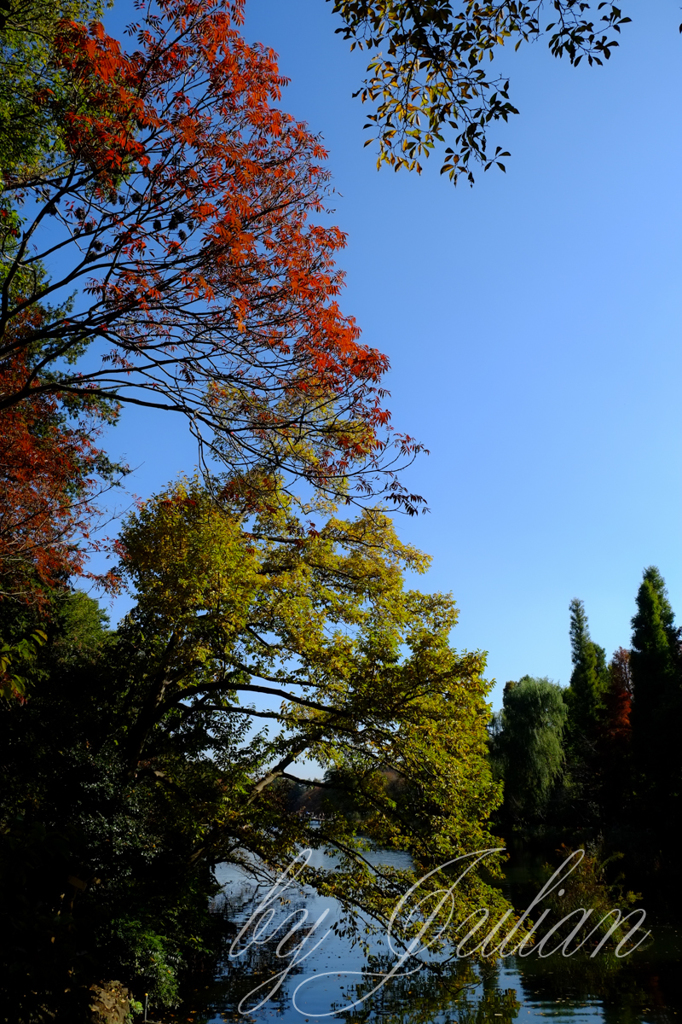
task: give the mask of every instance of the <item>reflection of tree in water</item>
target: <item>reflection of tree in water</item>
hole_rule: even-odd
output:
[[[206,1024],[216,1017],[238,1021],[242,1024],[257,1024],[260,1013],[238,1012],[239,1003],[261,985],[290,965],[284,948],[279,958],[275,951],[280,934],[273,942],[261,944],[253,943],[236,958],[229,957],[230,944],[236,939],[242,924],[247,921],[254,908],[269,889],[271,882],[257,887],[250,880],[215,899],[211,909],[223,932],[223,949],[219,962],[215,965],[216,975],[211,985],[184,993],[190,1011],[178,1014],[171,1012],[157,1018],[158,1024],[182,1024],[189,1021],[193,1024]],[[284,1019],[292,1014],[291,995],[285,983],[272,994],[267,1003],[268,1009]],[[288,913],[304,905],[303,899],[291,902],[284,910]],[[289,976],[299,974],[307,967],[305,963],[298,967],[294,967]],[[247,1002],[255,1006],[263,996],[265,989],[260,995]],[[294,945],[304,936],[300,934]],[[269,930],[276,928],[276,921]]]
[[[366,963],[367,979],[347,986],[339,999],[329,1003],[328,1010],[336,1014],[330,1019],[350,1024],[455,1024],[509,1024],[517,1017],[520,1007],[513,989],[500,990],[497,970],[494,965],[473,966],[467,959],[443,964],[433,963],[408,976],[395,976],[365,1001],[349,1010],[342,1009],[369,994],[380,980],[373,975],[389,973],[396,963],[395,956],[370,956]],[[246,886],[220,901],[214,909],[223,917],[228,934],[221,975],[205,996],[202,1006],[195,1004],[195,1024],[208,1020],[215,1014],[238,1017],[245,1024],[257,1024],[260,1012],[237,1014],[238,1004],[263,983],[274,980],[279,973],[290,966],[292,960],[287,954],[309,931],[305,927],[276,955],[277,942],[285,935],[282,928],[269,943],[252,943],[238,958],[230,959],[227,954],[230,943],[257,902],[253,888]],[[289,1020],[293,1015],[291,988],[286,980],[267,1002],[268,1012]],[[291,968],[287,978],[300,980],[303,975],[312,975],[315,962],[312,957]],[[282,907],[282,915],[304,908],[306,900],[295,898]],[[247,1001],[243,1009],[256,1005],[266,992],[264,987],[261,992]],[[270,935],[278,926],[275,918],[265,933]]]
[[[640,956],[620,960],[604,951],[594,958],[577,955],[569,959],[559,955],[540,960],[533,954],[525,958],[507,958],[504,963],[475,965],[470,960],[432,963],[413,975],[392,977],[377,993],[369,995],[380,981],[374,974],[388,974],[395,965],[395,958],[386,954],[367,959],[367,976],[359,982],[348,982],[325,1007],[335,1015],[327,1020],[357,1024],[512,1024],[524,1004],[566,1021],[583,1016],[589,1004],[603,1024],[671,1024],[682,1016],[682,996],[679,991],[679,938],[672,936],[671,945],[645,949]],[[225,954],[215,984],[196,995],[192,1024],[204,1024],[217,1016],[247,1024],[260,1024],[265,1014],[288,1021],[315,1017],[313,1012],[301,1015],[292,1006],[292,987],[321,967],[314,955],[292,968],[282,986],[275,991],[264,1008],[253,1013],[237,1013],[238,1004],[258,987],[292,965],[289,953],[309,932],[304,926],[276,956],[276,947],[286,930],[277,930],[277,918],[263,934],[277,933],[272,941],[252,944],[235,960],[226,956],[230,944],[267,889],[258,894],[247,884],[219,902],[214,910],[223,918],[226,932]],[[306,907],[306,899],[294,897],[280,908],[282,916]],[[500,987],[500,967],[513,971],[517,990]],[[244,1008],[258,1004],[266,989],[248,1000]],[[343,1010],[367,995],[367,1001]],[[186,1021],[169,1015],[168,1021]]]
[[[219,1012],[235,1012],[241,1001],[246,1000],[249,994],[290,966],[291,958],[288,953],[306,934],[305,928],[281,950],[279,957],[276,952],[277,944],[285,933],[278,933],[275,939],[270,942],[261,944],[254,942],[232,959],[229,955],[230,945],[237,936],[242,924],[248,919],[259,900],[268,891],[266,886],[260,894],[250,881],[217,902],[215,910],[224,920],[226,936],[225,947],[215,988]],[[269,997],[268,1006],[282,1016],[291,1009],[291,997],[286,981]],[[292,900],[282,907],[282,915],[304,908],[305,900],[301,898]],[[305,960],[300,966],[294,966],[287,977],[302,973],[308,966]],[[240,1014],[238,1018],[246,1024],[257,1019],[257,1014]],[[264,987],[248,1004],[257,1005],[265,995]],[[269,935],[278,927],[275,919],[271,926],[264,931]],[[252,936],[251,928],[246,936],[244,946]],[[279,902],[274,902],[273,909],[279,907]]]
[[[495,1021],[501,1024],[508,1024],[516,1018],[521,1007],[513,989],[500,990],[497,970],[489,964],[477,969],[469,961],[454,961],[450,964],[425,966],[418,973],[404,977],[396,976],[359,1006],[345,1012],[340,1008],[368,995],[380,979],[369,977],[365,982],[349,987],[343,1003],[331,1004],[331,1010],[338,1006],[337,1019],[350,1024],[372,1024],[379,1021],[383,1024],[484,1024]],[[388,958],[373,958],[371,965],[372,972],[388,973],[396,962]]]
[[[511,963],[518,971],[523,1000],[551,1006],[566,1019],[583,1013],[585,1004],[600,1002],[599,1012],[604,1024],[640,1024],[645,1019],[656,1024],[672,1024],[682,1012],[682,1001],[679,984],[679,961],[675,955],[669,959],[659,949],[649,964],[649,953],[644,953],[641,957],[617,959],[613,954],[601,953],[594,958],[577,955],[569,959],[558,955],[541,961],[532,955],[523,961],[515,958]]]

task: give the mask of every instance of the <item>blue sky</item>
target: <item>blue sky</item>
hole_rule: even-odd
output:
[[[365,110],[350,95],[360,82],[365,60],[333,32],[338,23],[325,0],[248,0],[246,35],[277,50],[282,73],[291,79],[281,106],[324,136],[336,191],[334,220],[349,236],[339,262],[348,274],[342,309],[358,318],[365,342],[389,354],[392,366],[387,383],[395,428],[417,436],[431,451],[405,474],[405,485],[427,497],[430,514],[398,521],[399,534],[434,557],[422,589],[453,591],[462,614],[452,642],[459,648],[488,650],[489,675],[499,681],[493,702],[499,706],[502,683],[527,673],[569,683],[568,603],[575,595],[585,601],[593,638],[611,652],[629,641],[634,600],[644,566],[657,564],[666,579],[673,608],[682,616],[681,506],[682,236],[680,103],[682,72],[679,4],[664,0],[630,4],[633,21],[606,68],[574,68],[551,57],[543,43],[505,54],[499,70],[511,76],[512,100],[522,113],[492,136],[512,153],[506,172],[479,173],[473,189],[440,178],[438,157],[422,176],[376,169],[373,149],[363,149]],[[195,450],[180,421],[127,411],[107,444],[138,467],[130,487],[144,498],[196,462]],[[119,2],[106,21],[117,36],[131,11]]]

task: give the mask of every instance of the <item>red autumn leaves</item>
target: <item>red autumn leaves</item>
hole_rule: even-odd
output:
[[[15,182],[15,191],[44,201],[29,230],[39,237],[46,208],[53,219],[47,252],[37,247],[31,259],[61,259],[67,264],[40,297],[84,284],[90,301],[35,336],[51,348],[44,364],[52,366],[54,346],[89,344],[100,364],[86,373],[61,374],[56,386],[77,390],[89,385],[120,400],[183,410],[204,439],[227,457],[231,468],[270,462],[319,486],[335,488],[355,468],[364,480],[381,466],[388,417],[377,385],[389,362],[380,352],[359,344],[356,324],[341,313],[336,299],[343,279],[333,260],[345,241],[339,229],[310,224],[309,216],[323,211],[327,173],[320,164],[325,153],[309,132],[275,107],[282,81],[272,55],[258,46],[248,46],[235,27],[240,5],[224,10],[207,1],[195,4],[160,3],[161,13],[139,29],[140,50],[126,57],[98,26],[63,25],[56,48],[73,81],[81,110],[63,112],[68,156],[46,182]]]
[[[98,516],[95,500],[109,473],[108,460],[94,444],[102,418],[100,410],[82,408],[70,422],[58,396],[43,394],[34,400],[16,405],[3,412],[0,440],[0,599],[42,605],[50,588],[64,584],[72,574],[84,575],[86,554],[82,542],[88,541]],[[13,362],[5,361],[0,368],[0,390],[11,389],[27,370],[20,354]]]
[[[322,164],[326,153],[308,130],[277,107],[283,82],[271,51],[246,43],[240,32],[242,0],[222,6],[210,0],[161,0],[135,29],[137,48],[129,54],[98,25],[60,24],[54,43],[54,63],[62,88],[44,100],[51,105],[57,143],[40,168],[5,173],[5,194],[13,209],[21,211],[22,232],[5,247],[4,301],[0,315],[0,358],[4,372],[0,411],[21,444],[10,442],[3,452],[17,508],[27,503],[17,491],[32,457],[37,468],[48,452],[34,428],[54,417],[61,401],[98,398],[185,413],[196,436],[233,473],[278,473],[335,495],[383,493],[411,511],[419,502],[396,482],[396,459],[410,459],[418,448],[410,437],[391,435],[380,382],[389,362],[378,350],[360,344],[357,324],[342,314],[337,301],[343,278],[334,261],[345,240],[339,229],[310,222],[324,213],[328,174]],[[76,436],[55,423],[51,438],[55,497],[66,485],[69,472],[76,492],[88,477],[88,450],[63,458]],[[55,551],[47,532],[34,546],[35,565],[47,564]],[[63,534],[58,513],[51,528],[55,536],[76,537],[84,522],[74,520]],[[78,291],[73,306],[48,307]],[[79,556],[71,554],[64,563],[77,568]]]

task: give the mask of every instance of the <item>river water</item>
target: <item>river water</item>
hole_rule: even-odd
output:
[[[566,959],[559,954],[548,957],[508,957],[494,964],[474,965],[468,960],[425,955],[432,967],[420,966],[420,961],[400,959],[400,950],[392,952],[384,936],[370,940],[370,959],[346,937],[328,930],[341,914],[336,901],[290,885],[280,894],[289,900],[283,907],[277,899],[269,900],[271,882],[258,886],[238,867],[223,865],[218,871],[234,933],[233,949],[214,984],[196,994],[197,1004],[174,1019],[212,1024],[241,1020],[247,1024],[321,1024],[338,1021],[351,1024],[503,1024],[550,1018],[557,1024],[671,1024],[682,1019],[682,940],[676,926],[646,923],[640,934],[651,928],[651,938],[632,954],[619,960],[612,955]],[[374,854],[373,862],[410,867],[408,855],[389,850]],[[528,904],[517,899],[523,887],[512,872],[503,888],[519,910]],[[304,927],[288,942],[276,947],[296,921]],[[313,924],[314,929],[302,947],[296,949]],[[322,857],[313,853],[312,865],[321,865]]]

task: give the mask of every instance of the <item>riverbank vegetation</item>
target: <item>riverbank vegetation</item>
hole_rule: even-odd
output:
[[[570,604],[570,634],[573,668],[569,686],[564,689],[546,679],[526,677],[505,685],[503,707],[491,724],[490,752],[496,776],[504,780],[505,798],[495,823],[506,837],[530,849],[551,851],[561,843],[587,847],[604,861],[612,857],[633,887],[643,888],[652,902],[664,900],[668,907],[676,903],[673,882],[675,867],[674,823],[680,811],[682,780],[677,732],[682,710],[682,643],[660,571],[653,566],[646,569],[637,594],[630,649],[619,648],[608,663],[604,649],[592,640],[583,603],[576,599]]]

